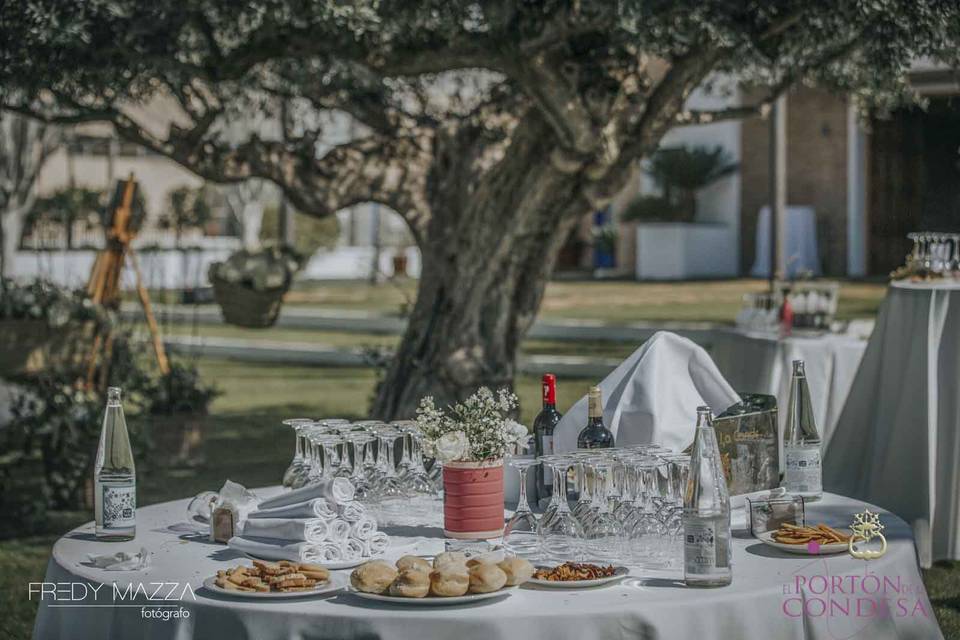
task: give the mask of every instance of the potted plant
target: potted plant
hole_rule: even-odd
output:
[[[482,387],[464,402],[452,405],[446,412],[436,407],[432,397],[423,398],[417,411],[417,424],[423,436],[426,453],[442,464],[444,492],[444,532],[447,537],[462,539],[487,539],[501,536],[504,524],[503,455],[528,435],[527,429],[507,417],[518,405],[517,396],[504,388],[495,393],[486,387]]]
[[[69,291],[41,278],[27,285],[19,285],[8,278],[0,281],[0,376],[33,375],[53,365],[74,363],[83,357],[83,346],[99,324],[110,320],[105,310],[91,301],[84,291]]]
[[[195,455],[201,441],[201,417],[207,415],[211,401],[223,392],[214,385],[203,383],[195,366],[171,360],[169,374],[151,379],[144,392],[144,408],[150,419],[152,444],[165,454],[164,461],[183,466],[195,466],[203,461]]]
[[[278,317],[284,295],[292,284],[293,276],[302,264],[301,256],[289,247],[274,245],[255,251],[242,250],[233,254],[225,261],[211,264],[208,274],[214,289],[214,296],[221,309],[226,322],[244,327],[261,328],[272,326]]]

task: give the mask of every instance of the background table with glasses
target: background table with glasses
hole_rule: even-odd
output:
[[[938,559],[960,559],[960,343],[960,282],[944,280],[927,283],[893,282],[889,288],[862,363],[833,436],[829,440],[824,463],[824,485],[829,489],[869,501],[893,510],[913,525],[923,567]]]
[[[714,590],[685,588],[676,581],[680,574],[651,572],[650,578],[629,577],[619,585],[593,590],[553,591],[522,588],[503,598],[469,606],[441,607],[407,607],[364,601],[346,592],[326,598],[263,602],[218,596],[201,588],[202,579],[242,560],[236,553],[198,537],[185,522],[187,499],[138,509],[138,538],[123,545],[95,542],[92,522],[71,532],[56,542],[45,580],[51,582],[117,583],[122,589],[135,582],[189,582],[196,591],[196,599],[179,602],[190,614],[189,619],[144,619],[138,607],[54,607],[42,602],[34,631],[38,640],[136,638],[226,640],[308,638],[383,638],[396,640],[455,637],[461,640],[501,638],[535,639],[574,638],[585,640],[616,637],[707,640],[830,637],[910,638],[941,638],[918,572],[909,527],[896,516],[880,510],[890,545],[887,555],[868,564],[845,555],[817,559],[785,555],[737,532],[733,541],[734,577],[732,586]],[[786,594],[799,576],[862,576],[866,572],[910,587],[910,615],[865,617],[801,615],[797,596]],[[152,552],[152,566],[141,574],[108,572],[79,565],[88,555],[144,546]],[[390,533],[396,534],[394,553],[435,553],[444,547],[439,529],[400,527]],[[862,502],[829,495],[809,509],[809,517],[835,525],[846,525],[851,513],[864,509]],[[280,489],[256,490],[266,498]],[[808,592],[808,602],[824,597]]]

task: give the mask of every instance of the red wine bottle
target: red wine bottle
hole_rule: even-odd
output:
[[[614,436],[605,425],[603,419],[603,409],[601,391],[598,386],[594,386],[589,389],[588,400],[588,422],[584,429],[578,434],[578,449],[610,448],[614,446]]]
[[[534,421],[535,452],[538,457],[544,455],[551,455],[554,451],[553,443],[554,431],[562,416],[556,408],[556,375],[547,373],[542,376],[542,392],[543,404],[541,412],[537,415]],[[552,472],[544,466],[536,475],[537,479],[536,485],[538,502],[551,497],[553,480]]]

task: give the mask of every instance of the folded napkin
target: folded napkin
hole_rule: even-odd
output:
[[[338,505],[345,504],[353,500],[355,491],[353,484],[347,478],[329,478],[314,484],[290,491],[260,502],[258,510],[271,509],[308,501],[319,498],[323,498]]]
[[[328,523],[328,529],[327,540],[332,542],[341,543],[345,541],[350,536],[351,528],[350,523],[340,519],[336,519]]]
[[[329,522],[337,517],[336,504],[332,505],[324,498],[316,498],[304,502],[300,502],[279,507],[266,509],[259,509],[248,514],[248,518],[318,518]]]
[[[377,524],[375,519],[368,515],[364,514],[361,518],[351,524],[349,535],[353,538],[357,538],[361,540],[368,540],[372,534],[377,531]]]
[[[150,566],[150,552],[145,548],[141,548],[138,553],[133,553],[122,551],[112,554],[104,554],[100,555],[92,554],[88,554],[85,562],[79,563],[85,566],[93,567],[107,571],[140,571]]]
[[[267,560],[286,560],[294,562],[321,562],[323,558],[322,548],[330,543],[315,544],[301,541],[280,541],[268,538],[254,538],[243,536],[233,536],[227,543],[229,548],[244,554]]]
[[[357,501],[352,501],[338,506],[338,514],[340,518],[348,522],[352,523],[356,522],[366,515],[366,510],[363,504]]]
[[[294,541],[304,541],[314,543],[322,542],[327,538],[329,531],[327,523],[320,519],[290,519],[268,518],[249,518],[243,524],[241,529],[243,537],[266,538]]]
[[[693,441],[697,406],[706,404],[718,415],[741,399],[725,380],[706,351],[689,340],[669,332],[657,332],[600,383],[604,405],[604,423],[616,437],[617,446],[656,443],[677,450],[685,449]],[[587,397],[583,396],[562,418],[554,431],[554,450],[559,453],[577,449],[577,438],[587,421]]]
[[[381,531],[376,531],[365,541],[364,550],[364,557],[374,557],[383,554],[387,549],[389,545],[389,538],[387,534]]]
[[[342,544],[343,556],[344,560],[351,561],[360,559],[368,555],[366,552],[367,546],[364,542],[355,538],[349,538]]]

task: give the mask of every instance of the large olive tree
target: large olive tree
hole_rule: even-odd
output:
[[[110,120],[121,135],[169,157],[207,179],[228,183],[259,177],[277,183],[299,210],[319,217],[367,200],[382,203],[404,216],[423,254],[422,278],[410,322],[372,411],[381,418],[408,415],[421,395],[432,394],[441,402],[461,397],[479,385],[512,385],[518,345],[535,316],[561,243],[581,216],[605,204],[624,185],[634,161],[652,151],[670,127],[756,114],[793,83],[814,81],[882,105],[903,96],[905,71],[914,58],[957,55],[960,10],[955,1],[911,0],[479,0],[325,0],[25,0],[5,3],[0,12],[0,81],[6,106],[58,122]],[[690,112],[684,104],[692,91],[723,72],[765,88],[757,102],[718,112]],[[354,135],[332,146],[324,131],[352,120]],[[230,124],[260,113],[266,125],[243,131]],[[157,113],[169,113],[171,124],[156,125]],[[136,105],[151,103],[152,120]]]

